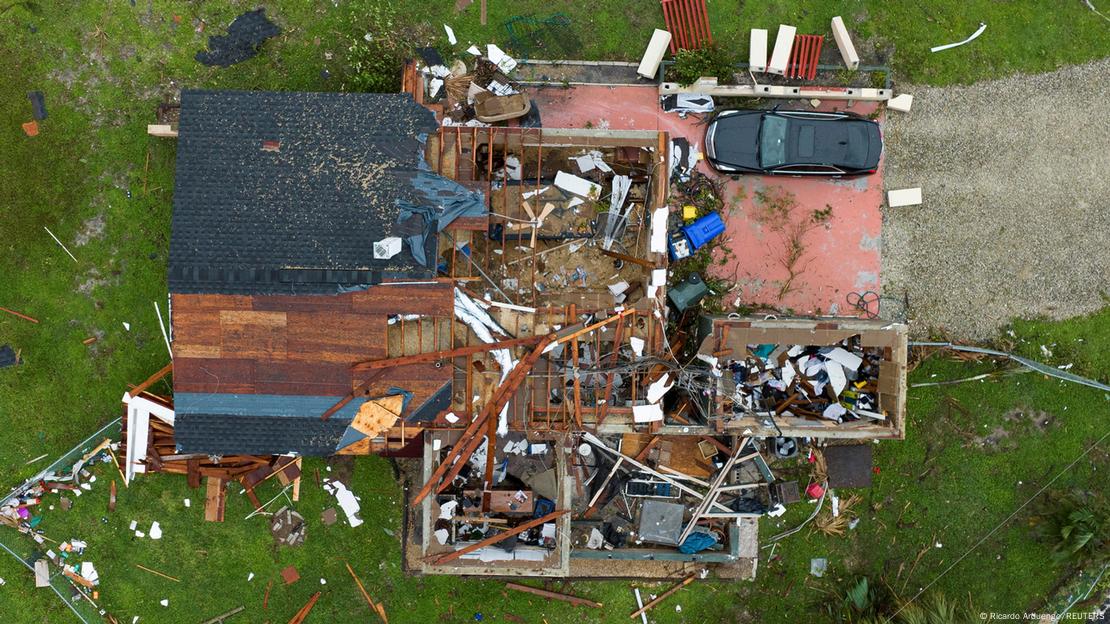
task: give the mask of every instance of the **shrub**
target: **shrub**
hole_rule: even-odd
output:
[[[670,68],[671,78],[684,86],[692,84],[700,77],[716,77],[722,85],[734,82],[734,74],[736,70],[736,55],[715,44],[706,47],[695,50],[681,50],[677,53],[674,65]]]
[[[368,26],[364,33],[360,33],[348,49],[347,59],[348,71],[346,86],[354,91],[385,93],[394,93],[399,90],[401,70],[408,48],[403,39],[397,32],[399,24],[396,18],[396,10],[392,4],[378,2],[370,5],[360,16]]]

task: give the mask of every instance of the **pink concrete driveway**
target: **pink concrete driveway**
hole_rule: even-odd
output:
[[[725,203],[732,208],[725,214],[727,243],[734,255],[727,265],[714,267],[714,273],[737,283],[737,290],[726,298],[726,303],[761,304],[799,314],[829,314],[852,315],[856,312],[845,303],[849,292],[871,290],[879,292],[882,182],[882,163],[878,174],[845,180],[740,175],[736,181],[725,176]],[[696,115],[681,119],[677,114],[661,112],[655,86],[578,86],[533,89],[533,94],[545,127],[666,130],[672,137],[683,136],[700,150],[705,131]],[[788,250],[784,236],[756,220],[755,194],[761,190],[775,192],[778,186],[797,200],[792,222],[808,218],[813,212],[831,206],[831,216],[824,224],[809,230],[801,240],[803,252],[794,265],[795,278],[780,296],[789,274],[785,266]],[[866,102],[823,101],[818,110],[847,109],[867,116],[878,107]],[[716,176],[704,161],[698,169]]]

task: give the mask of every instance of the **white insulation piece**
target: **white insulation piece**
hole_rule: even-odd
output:
[[[482,342],[489,344],[497,341],[491,332],[496,331],[503,335],[508,335],[481,306],[459,289],[455,287],[455,316],[469,327]],[[500,383],[503,383],[517,363],[508,349],[497,349],[490,351],[501,369],[501,376]],[[508,431],[508,424],[507,417],[508,403],[502,409],[499,415],[497,435],[505,435]]]

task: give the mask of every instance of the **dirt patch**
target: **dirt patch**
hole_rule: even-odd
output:
[[[110,280],[101,276],[100,272],[95,268],[89,271],[88,276],[85,281],[78,286],[76,290],[81,294],[91,297],[94,290],[108,284]]]
[[[1018,423],[1025,422],[1029,422],[1038,433],[1044,433],[1055,424],[1055,417],[1045,411],[1037,410],[1024,410],[1015,408],[1006,414],[1004,418],[1007,422]]]
[[[1017,449],[1018,441],[1010,438],[1015,434],[1021,435],[1023,423],[1028,423],[1035,434],[1044,434],[1055,425],[1056,420],[1054,416],[1044,411],[1015,408],[1003,415],[1004,424],[996,427],[986,435],[973,437],[971,442],[976,446],[990,450],[999,451]]]
[[[355,471],[355,464],[354,457],[349,455],[339,455],[330,457],[326,460],[327,466],[331,468],[330,472],[321,475],[322,478],[328,478],[339,481],[345,484],[350,484],[353,475]]]
[[[102,212],[85,221],[75,238],[74,243],[78,247],[83,246],[95,239],[103,238],[106,228],[106,217]]]

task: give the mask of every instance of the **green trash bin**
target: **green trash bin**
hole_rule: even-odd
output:
[[[696,274],[692,274],[678,284],[672,287],[668,291],[668,298],[670,302],[680,314],[688,309],[697,305],[708,293],[708,288],[700,276]]]

